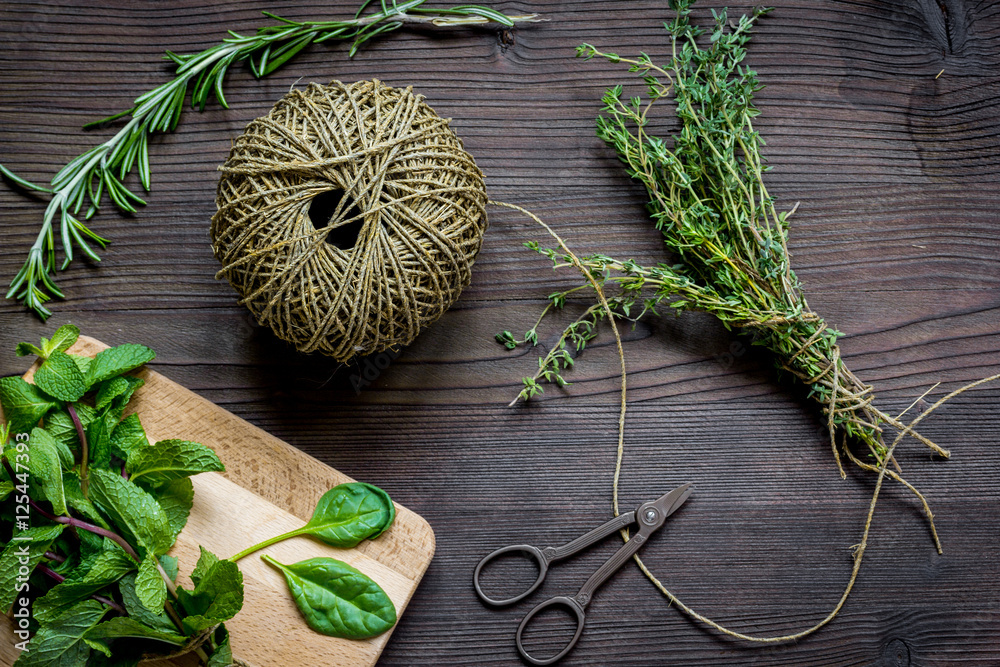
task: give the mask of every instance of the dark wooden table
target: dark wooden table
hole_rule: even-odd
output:
[[[572,59],[574,46],[586,41],[620,53],[664,55],[665,2],[543,2],[498,4],[498,9],[540,11],[550,22],[516,30],[407,30],[378,41],[349,61],[344,44],[310,48],[288,67],[260,82],[240,68],[226,82],[231,109],[187,112],[178,132],[152,141],[153,192],[135,217],[103,210],[92,227],[113,240],[100,266],[77,262],[59,278],[67,297],[45,325],[10,301],[0,303],[0,375],[23,372],[12,347],[70,321],[107,343],[142,342],[158,350],[155,369],[350,475],[379,484],[430,521],[437,533],[438,553],[381,661],[382,665],[518,665],[512,634],[527,605],[497,612],[480,605],[471,588],[471,571],[482,554],[513,541],[557,543],[609,518],[616,436],[617,362],[607,330],[585,355],[565,392],[550,389],[536,404],[508,408],[521,376],[535,369],[535,352],[506,353],[492,338],[500,328],[527,329],[553,286],[574,281],[519,245],[542,232],[515,213],[495,208],[472,283],[452,310],[362,387],[366,362],[345,366],[297,354],[252,321],[225,282],[217,281],[208,237],[217,173],[232,138],[297,82],[376,78],[413,87],[452,123],[487,176],[491,197],[526,205],[556,227],[582,253],[601,251],[650,263],[664,259],[661,245],[643,210],[643,196],[592,132],[602,90],[630,78],[620,67]],[[934,396],[1000,370],[1000,4],[959,0],[875,1],[779,0],[751,45],[748,61],[768,87],[758,97],[771,166],[768,184],[785,209],[800,201],[789,243],[812,306],[843,332],[843,357],[861,378],[874,384],[886,411],[901,410],[937,381]],[[697,493],[643,552],[648,563],[684,602],[733,629],[759,636],[795,632],[825,617],[843,592],[873,486],[871,475],[837,476],[818,413],[796,386],[777,381],[768,357],[706,315],[644,321],[625,335],[631,389],[622,493],[627,506],[691,480]],[[886,485],[859,581],[838,619],[797,643],[755,647],[705,629],[671,607],[633,565],[625,568],[595,597],[585,635],[565,665],[1000,665],[1000,388],[991,386],[963,395],[926,423],[923,432],[954,452],[951,461],[934,460],[915,442],[897,454],[908,478],[928,495],[946,551],[936,554],[915,499],[897,485]],[[0,161],[42,183],[68,160],[112,132],[82,133],[80,124],[128,106],[134,97],[166,80],[161,51],[195,52],[216,43],[227,28],[251,32],[264,8],[295,18],[337,17],[354,11],[351,3],[175,0],[169,3],[54,0],[3,3],[0,25]],[[10,281],[37,233],[44,202],[0,186],[0,278]],[[619,544],[610,540],[552,572],[545,593],[572,591]],[[543,342],[554,339],[555,323],[542,331]]]

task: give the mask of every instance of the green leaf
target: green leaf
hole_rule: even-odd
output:
[[[26,567],[30,573],[49,549],[51,545],[60,535],[65,527],[61,523],[41,526],[36,526],[16,533],[0,555],[0,611],[6,613],[10,609],[19,593],[26,593],[28,589],[20,590],[22,582],[18,581],[20,567]]]
[[[152,360],[155,356],[155,352],[149,348],[139,344],[124,344],[119,346],[106,349],[97,354],[91,366],[88,381],[91,386],[95,384],[132,370]]]
[[[188,616],[181,620],[188,634],[194,634],[230,619],[238,613],[242,607],[244,599],[243,584],[243,576],[236,564],[228,560],[220,560],[211,566],[192,592],[182,589],[178,589],[178,600]]]
[[[110,610],[94,600],[86,600],[76,605],[53,622],[42,626],[15,663],[13,667],[81,667],[87,664],[92,648],[83,641],[84,637]]]
[[[78,340],[80,333],[79,328],[71,324],[60,326],[52,336],[44,345],[45,356],[50,356],[54,352],[64,352],[74,344]]]
[[[158,555],[166,553],[173,544],[172,532],[168,518],[160,506],[151,495],[133,483],[110,471],[95,468],[91,471],[90,490],[90,498],[111,520],[122,531],[126,533],[126,539],[132,538],[133,543],[137,542],[141,547]]]
[[[281,571],[285,577],[291,594],[309,626],[314,630],[325,635],[355,639],[374,637],[392,628],[397,619],[395,607],[381,587],[367,576],[346,563],[330,558],[314,558],[290,565],[284,565],[266,555],[262,559]]]
[[[166,555],[161,555],[158,559],[163,569],[174,583],[176,582],[179,572],[178,561],[177,557]]]
[[[165,582],[160,573],[158,567],[159,563],[153,554],[149,554],[144,559],[139,568],[135,583],[136,594],[141,604],[149,611],[156,612],[163,609],[167,598],[167,590]]]
[[[79,566],[65,581],[57,584],[33,603],[32,612],[36,620],[43,625],[52,622],[80,601],[86,599],[111,585],[136,568],[134,561],[120,548],[116,547],[102,552],[88,562]]]
[[[174,539],[182,531],[188,520],[193,503],[194,493],[193,484],[189,478],[184,478],[163,485],[155,489],[153,494],[155,499],[166,514]]]
[[[19,342],[16,347],[16,355],[19,357],[34,355],[42,357],[44,356],[44,351],[35,345],[25,342]]]
[[[4,480],[0,482],[0,501],[4,500],[13,492],[14,488],[13,482],[8,481]]]
[[[119,396],[129,389],[130,384],[126,378],[121,376],[117,376],[99,384],[97,393],[95,397],[95,408],[99,411],[103,410],[106,406],[110,405],[113,399]]]
[[[66,503],[62,477],[63,473],[58,444],[46,430],[36,426],[32,431],[29,439],[28,462],[28,469],[36,484],[40,486],[40,496],[49,501],[52,505],[54,513],[61,515],[66,514]],[[15,450],[11,449],[7,452],[9,460],[15,458]]]
[[[164,629],[151,627],[134,619],[127,617],[116,617],[98,625],[86,634],[86,638],[95,641],[108,640],[122,638],[133,638],[154,640],[180,646],[185,644],[188,638],[174,632],[165,631]]]
[[[107,529],[111,528],[87,497],[83,494],[79,474],[74,470],[63,472],[63,485],[67,506],[84,517],[89,521]]]
[[[80,447],[79,437],[74,423],[66,409],[50,412],[45,418],[44,423],[46,430],[59,442],[63,444],[72,451],[79,451]],[[93,420],[95,416],[94,409],[84,403],[78,403],[74,407],[81,424],[85,430]]]
[[[93,364],[93,358],[85,356],[69,354],[70,356],[77,365],[84,377],[89,377],[90,371]]]
[[[228,631],[223,624],[214,632],[214,639],[217,647],[211,654],[206,667],[230,667],[233,663],[233,658],[230,641],[230,637]]]
[[[197,586],[211,568],[213,566],[221,560],[216,555],[199,545],[200,552],[200,556],[195,568],[191,573],[190,577],[193,582]]]
[[[162,631],[175,632],[176,628],[163,609],[160,609],[158,613],[150,612],[139,600],[135,587],[136,574],[128,574],[119,581],[119,588],[123,605],[130,616],[144,625]]]
[[[137,414],[133,413],[120,422],[114,429],[111,435],[110,444],[112,453],[119,458],[126,461],[131,457],[134,452],[151,447]]]
[[[61,351],[53,351],[36,372],[34,378],[35,384],[49,395],[61,400],[69,402],[74,402],[80,399],[87,391],[88,385],[78,366],[69,355]]]
[[[119,395],[115,397],[112,403],[113,410],[120,412],[124,409],[137,389],[144,385],[145,381],[141,378],[133,376],[122,376],[124,380],[128,383],[128,388]]]
[[[110,469],[112,452],[110,444],[110,438],[107,425],[106,420],[102,418],[98,418],[91,421],[86,428],[86,435],[89,447],[90,469],[100,468],[105,469]]]
[[[332,546],[343,548],[352,548],[365,539],[377,537],[389,527],[395,518],[395,508],[389,496],[381,489],[373,485],[357,482],[353,482],[336,486],[321,497],[310,521],[296,533],[312,535]]]
[[[223,471],[225,467],[212,449],[198,443],[180,440],[164,440],[158,442],[153,446],[136,452],[128,458],[126,469],[133,481],[140,479],[147,485],[157,486],[202,472]]]
[[[0,378],[0,399],[5,417],[10,426],[12,433],[21,433],[30,431],[46,413],[54,408],[59,407],[59,403],[47,396],[38,388],[19,377]]]

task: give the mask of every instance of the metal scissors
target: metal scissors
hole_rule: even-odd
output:
[[[642,547],[650,536],[662,527],[666,519],[682,505],[691,494],[690,484],[685,484],[653,501],[644,503],[635,510],[622,514],[572,541],[562,546],[540,548],[526,544],[503,547],[488,555],[479,562],[474,572],[474,588],[484,602],[496,606],[508,605],[520,601],[536,590],[544,580],[550,564],[580,552],[609,535],[637,522],[640,528],[624,545],[593,574],[573,597],[557,596],[544,601],[529,611],[518,626],[516,634],[516,647],[522,657],[531,665],[551,665],[567,655],[581,636],[585,619],[585,611],[595,591]],[[480,574],[485,565],[499,556],[512,552],[524,552],[534,559],[539,567],[538,578],[527,590],[516,596],[499,600],[491,598],[484,592],[480,584]],[[545,608],[561,606],[569,609],[576,618],[575,634],[566,646],[556,655],[546,658],[537,658],[528,653],[522,643],[523,632],[532,619]]]

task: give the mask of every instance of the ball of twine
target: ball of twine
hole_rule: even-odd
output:
[[[252,121],[234,144],[220,180],[211,231],[215,256],[224,265],[217,276],[227,278],[259,322],[303,352],[319,351],[340,361],[408,344],[425,327],[440,317],[468,283],[487,223],[484,177],[456,134],[411,88],[396,89],[375,80],[346,85],[337,81],[290,92],[266,116]]]

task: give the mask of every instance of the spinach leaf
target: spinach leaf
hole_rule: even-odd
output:
[[[173,535],[167,515],[152,496],[135,484],[108,470],[92,469],[90,475],[90,499],[103,512],[125,533],[126,538],[157,555],[166,553],[173,544]]]
[[[17,579],[20,566],[27,567],[29,572],[33,571],[51,545],[60,536],[65,526],[61,524],[51,524],[36,526],[17,533],[0,554],[0,613],[6,613],[12,606],[18,594],[24,592]]]
[[[136,344],[125,344],[103,350],[96,355],[90,368],[87,380],[90,386],[137,368],[155,358],[155,353],[150,348]]]
[[[20,433],[30,431],[48,411],[59,406],[58,402],[44,393],[37,387],[18,377],[0,378],[0,402],[12,433]]]
[[[209,448],[198,443],[181,440],[163,440],[150,447],[135,452],[128,459],[126,468],[132,481],[142,480],[146,485],[157,486],[203,472],[225,470],[223,465],[215,452]]]
[[[395,518],[395,508],[388,495],[376,486],[364,483],[355,482],[338,485],[323,495],[319,501],[310,521],[298,533],[312,535],[332,546],[343,548],[352,548],[365,539],[376,537],[385,531]]]
[[[108,608],[93,600],[87,600],[77,604],[50,624],[43,625],[27,645],[27,650],[23,651],[13,667],[79,667],[87,664],[92,651],[91,645],[86,642],[84,636],[108,613]]]
[[[314,630],[325,635],[355,639],[374,637],[390,629],[397,620],[395,607],[384,591],[371,579],[346,563],[330,558],[314,558],[290,565],[284,565],[265,554],[263,559],[284,574],[291,594],[309,626]]]
[[[55,351],[42,364],[35,374],[34,381],[37,386],[51,396],[64,401],[71,402],[79,400],[86,392],[89,386],[83,374],[72,358],[64,352]]]

